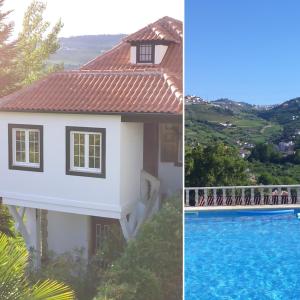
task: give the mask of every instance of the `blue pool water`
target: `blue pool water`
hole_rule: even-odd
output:
[[[229,300],[233,299],[252,300],[300,300],[300,220],[296,218],[294,211],[279,211],[254,213],[249,212],[223,213],[185,213],[185,300]]]

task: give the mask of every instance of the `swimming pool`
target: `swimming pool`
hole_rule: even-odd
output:
[[[300,300],[300,221],[293,210],[285,211],[236,212],[212,213],[197,212],[185,213],[185,300],[221,300],[241,299],[245,300],[252,299],[264,300],[270,299],[275,300]]]

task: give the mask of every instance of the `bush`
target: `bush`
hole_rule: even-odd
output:
[[[88,300],[93,299],[97,291],[97,287],[101,281],[101,275],[105,271],[101,272],[101,259],[97,256],[93,257],[89,263],[83,254],[83,249],[65,253],[60,256],[50,252],[48,255],[48,259],[42,263],[42,267],[37,271],[33,269],[29,269],[30,279],[33,282],[47,278],[57,280],[68,284],[75,292],[78,300]]]
[[[177,197],[167,201],[159,213],[155,215],[152,219],[143,225],[139,234],[135,240],[129,242],[123,254],[107,272],[103,283],[100,287],[98,296],[95,300],[173,300],[182,299],[182,205],[181,198]]]

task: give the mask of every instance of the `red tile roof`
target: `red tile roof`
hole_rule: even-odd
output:
[[[180,21],[173,19],[169,17],[164,17],[133,34],[130,35],[123,40],[128,42],[143,41],[167,41],[172,42],[181,43],[182,37],[182,24]]]
[[[150,113],[181,114],[183,101],[182,90],[182,26],[181,22],[168,17],[164,17],[156,22],[129,36],[116,47],[86,64],[79,71],[69,71],[52,74],[28,87],[22,89],[1,99],[0,104],[0,110],[7,111],[52,112],[129,113]],[[130,42],[140,38],[162,40],[168,41],[168,49],[160,65],[150,64],[130,64]]]

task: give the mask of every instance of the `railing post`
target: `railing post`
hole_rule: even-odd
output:
[[[300,188],[298,188],[296,192],[297,192],[296,203],[298,204],[300,201]]]
[[[232,191],[232,205],[235,205],[236,201],[235,197],[236,193],[235,192],[235,188],[233,188]]]
[[[245,205],[245,190],[246,189],[242,188],[241,201],[241,205]]]
[[[278,189],[278,204],[283,204],[282,201],[283,197],[282,196],[282,189],[280,186]]]
[[[289,187],[287,188],[288,196],[288,204],[291,204],[292,203],[291,198],[292,200],[291,193],[291,188]]]
[[[213,191],[213,205],[216,206],[217,204],[217,189],[214,188]]]
[[[272,188],[269,188],[268,205],[269,204],[273,204],[273,197],[272,192]]]
[[[254,204],[254,188],[251,188],[251,195],[250,202],[253,206]]]
[[[208,191],[205,187],[204,192],[204,206],[207,206],[207,191]]]
[[[189,190],[188,189],[184,192],[186,192],[186,200],[187,206],[190,206],[189,199]]]
[[[264,204],[264,189],[262,188],[259,189],[260,197],[260,204]]]
[[[226,206],[226,191],[223,187],[222,192],[222,203],[224,206],[224,202]]]
[[[195,189],[195,206],[199,206],[200,202],[199,204],[199,189]]]

